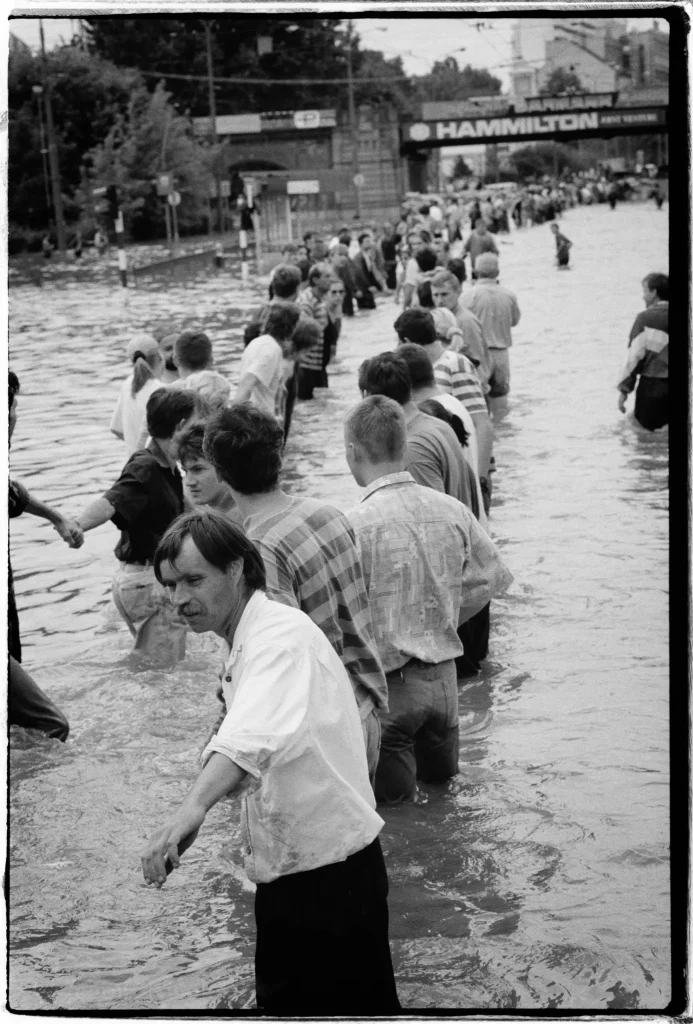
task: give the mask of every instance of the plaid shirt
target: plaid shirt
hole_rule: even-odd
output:
[[[372,706],[387,712],[387,685],[375,642],[369,601],[353,530],[346,516],[337,509],[313,499],[294,498],[290,508],[268,517],[256,512],[243,523],[248,536],[262,554],[267,574],[267,594],[274,599],[304,611],[324,633],[342,660],[349,674],[362,717],[366,717]]]
[[[500,558],[497,549],[470,511],[454,498],[417,484],[407,471],[382,476],[367,487],[359,505],[348,513],[356,534],[373,615],[376,641],[386,673],[401,667],[412,658],[435,664],[457,657],[464,652],[456,630],[512,582],[512,576]]]
[[[451,394],[460,401],[471,415],[487,412],[487,406],[484,398],[480,381],[473,365],[468,358],[461,353],[446,349],[434,364],[434,375],[436,384],[440,387],[443,392]]]

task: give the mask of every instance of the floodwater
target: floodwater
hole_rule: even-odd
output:
[[[570,272],[556,271],[548,225],[500,237],[502,280],[517,292],[523,315],[514,337],[510,412],[497,430],[495,492],[490,528],[516,580],[506,595],[493,603],[491,651],[482,677],[461,685],[460,775],[449,785],[425,788],[425,803],[384,810],[383,843],[390,877],[391,943],[404,1008],[628,1009],[665,1007],[670,999],[668,761],[668,539],[666,431],[646,436],[618,411],[615,387],[646,272],[667,269],[666,215],[647,205],[569,210],[561,228],[574,242]],[[129,661],[130,637],[108,598],[116,532],[110,523],[88,535],[82,550],[69,551],[47,523],[27,515],[11,523],[11,544],[26,666],[68,716],[72,732],[66,745],[13,728],[10,757],[10,1007],[25,1011],[218,1011],[253,1007],[253,894],[237,856],[238,806],[226,801],[212,810],[198,840],[161,892],[144,886],[138,857],[145,841],[188,790],[209,727],[216,718],[216,647],[210,637],[192,637],[186,661],[173,672],[136,671]],[[126,293],[101,283],[16,287],[10,295],[10,361],[22,384],[11,472],[44,499],[74,514],[115,479],[125,453],[108,429],[129,336],[162,316],[203,323],[213,339],[219,367],[233,375],[241,346],[239,327],[262,293],[257,285],[243,292],[231,271],[194,284]],[[349,508],[359,497],[343,458],[340,420],[358,396],[355,372],[363,357],[393,347],[395,307],[390,297],[375,312],[346,323],[330,388],[297,408],[285,471],[287,487]]]

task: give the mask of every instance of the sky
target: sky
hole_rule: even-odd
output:
[[[362,47],[379,50],[389,58],[401,56],[407,74],[424,74],[430,70],[435,61],[453,55],[462,67],[466,64],[487,69],[502,81],[504,91],[509,85],[508,67],[511,57],[510,43],[514,18],[481,17],[473,12],[463,17],[451,18],[407,18],[400,14],[396,17],[380,18],[357,17],[355,20]],[[69,41],[78,26],[74,19],[43,18],[46,47]],[[28,18],[10,22],[10,31],[33,48],[39,45],[38,18]],[[630,18],[629,27],[650,28],[654,18]],[[669,26],[660,18],[659,25],[665,32]],[[574,16],[565,15],[571,21]]]

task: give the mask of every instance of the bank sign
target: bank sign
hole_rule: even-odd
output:
[[[627,131],[641,129],[645,132],[665,129],[667,108],[663,107],[645,109],[624,107],[607,110],[575,110],[568,112],[556,112],[533,115],[526,114],[504,117],[469,118],[428,122],[421,121],[402,126],[402,141],[411,145],[432,146],[470,144],[489,140],[506,141],[576,134],[605,134],[609,129]]]

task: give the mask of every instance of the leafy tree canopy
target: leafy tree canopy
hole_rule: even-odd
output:
[[[119,114],[126,110],[130,95],[138,80],[136,73],[116,66],[111,62],[72,46],[62,46],[47,53],[47,67],[52,85],[52,110],[56,133],[63,191],[69,196],[79,185],[84,154],[105,137]],[[31,225],[46,224],[47,216],[44,179],[40,128],[39,103],[43,104],[42,96],[35,93],[33,88],[43,83],[41,59],[27,48],[10,47],[8,66],[9,144],[8,173],[8,199],[10,221]]]
[[[243,113],[252,110],[276,110],[337,105],[345,100],[343,88],[338,85],[295,85],[289,91],[285,85],[270,83],[269,79],[324,78],[346,78],[346,61],[340,19],[320,18],[242,17],[222,15],[209,18],[128,18],[86,17],[90,49],[106,58],[129,64],[145,72],[154,72],[165,80],[166,87],[181,110],[193,116],[206,116],[209,111],[207,82],[168,78],[165,73],[207,76],[205,20],[210,27],[214,76],[267,79],[268,85],[216,83],[217,114]],[[271,38],[271,52],[258,54],[258,37]]]
[[[448,57],[435,63],[430,73],[415,79],[415,98],[420,102],[430,101],[463,100],[472,96],[487,95],[496,95],[501,92],[502,82],[485,69],[475,68],[468,64],[461,69],[454,57]]]
[[[560,174],[567,170],[572,172],[584,169],[586,161],[577,151],[564,144],[548,141],[528,145],[509,154],[509,160],[516,169],[521,179],[540,178],[547,174],[554,175],[556,171]]]
[[[556,67],[551,73],[543,86],[540,90],[540,94],[549,96],[558,95],[566,93],[581,93],[586,91],[574,71],[560,67]]]
[[[178,114],[170,101],[170,95],[159,83],[152,94],[142,85],[133,92],[126,114],[119,117],[104,141],[92,153],[96,184],[116,184],[121,208],[128,231],[135,238],[146,238],[162,231],[164,223],[164,199],[156,194],[156,176],[164,171],[172,172],[181,200],[177,213],[181,230],[198,225],[203,221],[207,207],[210,168],[217,154],[213,149],[197,142],[189,133],[189,121]]]

